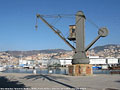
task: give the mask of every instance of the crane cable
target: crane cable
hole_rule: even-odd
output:
[[[37,31],[38,25],[38,18],[36,16],[36,21],[35,28]]]
[[[70,18],[76,15],[72,14],[59,14],[57,15],[41,15],[42,17],[49,18],[56,18],[54,19],[58,18],[58,20],[56,20],[53,24],[52,22],[52,26],[56,29],[58,33],[59,33],[65,38],[66,35],[67,36],[66,39],[68,36],[69,31],[65,34],[65,36],[63,35],[61,31],[55,27],[53,25],[54,25],[62,18]],[[90,19],[88,18],[85,19],[91,24],[98,29],[99,29],[99,26]],[[37,31],[38,25],[38,18],[36,16],[36,24],[35,27]],[[76,20],[75,26],[81,19],[81,18],[77,21]]]
[[[55,17],[56,21],[54,22],[50,24],[54,25],[62,18],[59,14],[58,17],[59,15],[58,19],[56,18]]]
[[[66,37],[65,36],[67,36],[65,35],[65,36],[63,34],[59,29],[56,28],[55,26],[52,25],[55,25],[61,18],[71,18],[72,16],[74,16],[73,14],[58,14],[58,15],[41,15],[42,17],[44,17],[44,18],[54,18],[57,19],[56,21],[51,23],[51,25],[54,29],[56,29],[57,32],[60,33],[66,39]],[[37,19],[36,19],[36,26],[35,27],[37,28]],[[58,18],[58,19],[57,18]],[[68,32],[67,32],[68,33]]]
[[[58,14],[56,15],[41,15],[42,17],[49,18],[60,18],[58,17],[65,18],[70,18],[76,15],[72,14]]]
[[[90,19],[86,18],[87,21],[91,24],[98,29],[101,28],[99,26]]]
[[[42,17],[49,18],[60,18],[58,19],[65,18],[74,18],[72,17],[76,15],[74,14],[59,14],[57,15],[41,15]],[[99,26],[96,24],[90,19],[86,18],[86,20],[94,26],[99,29]],[[57,19],[56,24],[58,21]],[[75,23],[76,24],[79,20]]]

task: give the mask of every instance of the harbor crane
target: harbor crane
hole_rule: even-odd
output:
[[[87,50],[101,37],[106,37],[108,34],[108,29],[105,27],[99,28],[98,32],[98,36],[86,47],[85,46],[85,20],[86,18],[83,12],[82,11],[78,11],[75,16],[76,16],[76,24],[74,25],[70,25],[70,34],[68,38],[68,40],[63,36],[62,35],[61,31],[57,29],[46,21],[42,16],[43,15],[37,14],[36,17],[41,19],[50,29],[51,27],[51,31],[52,29],[64,42],[75,52],[73,56],[72,65],[69,69],[69,73],[72,73],[72,75],[76,75],[77,72],[77,76],[79,71],[79,75],[83,74],[86,75],[89,73],[86,71],[90,71],[90,74],[92,74],[92,68],[90,67],[93,67],[89,65],[89,60],[86,55]],[[76,42],[76,46],[75,48],[72,44],[71,46],[70,42],[67,40],[74,41]],[[36,27],[37,29],[37,26]],[[78,67],[80,68],[77,68]],[[75,70],[76,68],[76,71]]]

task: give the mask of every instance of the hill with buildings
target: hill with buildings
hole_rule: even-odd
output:
[[[109,57],[120,57],[120,45],[113,44],[109,44],[107,45],[101,46],[97,46],[91,49],[86,53],[89,55],[94,56]],[[57,56],[62,55],[59,53],[63,53],[66,54],[73,51],[69,50],[59,49],[47,49],[45,50],[39,50],[25,51],[5,51],[5,53],[7,53],[14,57],[18,57],[23,56],[23,57],[36,55],[41,54],[50,54],[57,53],[54,55],[59,55]]]
[[[8,51],[0,52],[0,64],[7,65],[11,64],[12,65],[18,65],[18,61],[21,59],[26,60],[36,60],[49,59],[53,58],[58,59],[71,59],[74,54],[74,52],[70,50],[56,49],[49,49],[45,50],[40,50],[24,51]],[[110,44],[109,45],[99,46],[93,48],[88,51],[87,51],[86,55],[87,53],[87,56],[92,56],[107,57],[111,57],[120,58],[120,45]]]
[[[120,49],[120,45],[113,44],[109,44],[107,45],[101,46],[97,46],[91,49],[92,50],[93,50],[97,53],[101,51],[104,51],[106,49],[113,49],[118,51]]]
[[[109,45],[99,46],[95,47],[89,50],[89,54],[91,55],[95,55],[103,57],[120,57],[120,45],[118,44],[107,44]]]
[[[36,55],[42,53],[43,54],[47,54],[56,53],[60,53],[69,52],[71,50],[58,49],[48,49],[44,50],[39,50],[25,51],[4,51],[7,53],[11,55],[12,56],[16,57],[25,56],[25,57],[28,56]]]

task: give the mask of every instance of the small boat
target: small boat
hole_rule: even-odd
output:
[[[0,67],[0,72],[7,70],[4,68],[6,67],[0,66]]]
[[[113,66],[108,68],[111,70],[120,70],[120,66]]]
[[[49,74],[52,74],[53,71],[51,70],[49,70]]]
[[[23,68],[25,68],[29,69],[29,66],[23,66]]]
[[[92,66],[93,69],[98,70],[103,68],[100,66]]]

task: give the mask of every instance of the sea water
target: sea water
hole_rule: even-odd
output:
[[[68,69],[36,69],[36,73],[39,74],[50,74],[48,73],[55,74],[68,74]],[[33,70],[35,69],[7,69],[7,70],[3,72],[5,73],[33,73]],[[51,72],[50,73],[50,71],[51,71]]]
[[[60,69],[36,69],[36,72],[37,74],[64,74],[64,75],[67,75],[68,74],[68,68],[61,69],[61,68]],[[33,71],[34,69],[8,69],[6,71],[4,71],[4,73],[33,73]],[[95,70],[93,69],[93,74],[110,74],[111,71],[113,71],[113,70]],[[120,70],[118,70],[120,72]],[[114,70],[115,71],[115,70]]]

